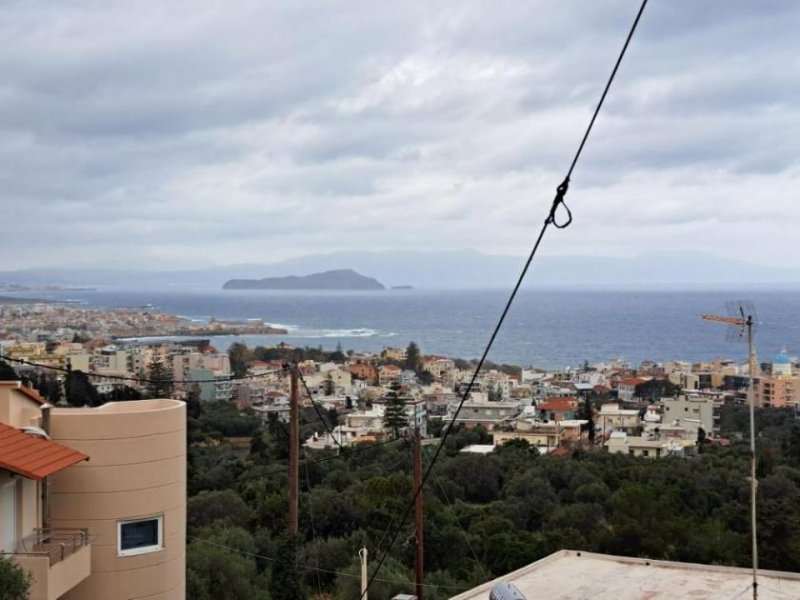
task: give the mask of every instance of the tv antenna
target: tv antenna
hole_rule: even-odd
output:
[[[703,320],[725,323],[729,325],[726,337],[727,341],[738,342],[748,342],[748,388],[750,431],[750,475],[752,559],[753,580],[752,589],[754,600],[758,598],[758,584],[757,577],[758,565],[756,507],[757,488],[754,407],[755,403],[754,382],[757,367],[753,341],[757,321],[754,306],[751,301],[736,301],[726,303],[727,316],[708,314],[701,315]]]

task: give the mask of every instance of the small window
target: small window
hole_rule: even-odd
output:
[[[134,555],[157,551],[163,549],[163,516],[118,522],[118,556]]]

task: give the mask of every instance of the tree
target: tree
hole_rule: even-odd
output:
[[[270,596],[274,600],[300,600],[307,597],[303,592],[301,574],[297,562],[299,541],[297,536],[285,532],[277,539],[277,555],[272,567],[272,574],[269,585]]]
[[[138,400],[142,398],[142,394],[136,389],[126,385],[116,386],[116,384],[110,392],[100,395],[101,402],[122,401],[127,401]]]
[[[341,343],[337,342],[336,348],[334,352],[330,354],[329,358],[332,362],[341,363],[346,359]]]
[[[677,396],[681,391],[681,387],[666,379],[652,379],[648,381],[640,384],[635,387],[635,395],[639,398],[646,400],[652,403],[660,401],[660,398]]]
[[[584,397],[580,406],[580,419],[588,421],[585,429],[588,433],[588,438],[590,443],[594,443],[595,439],[595,424],[593,403],[588,397]]]
[[[0,360],[0,381],[19,381],[20,378],[15,371],[9,364],[4,361]]]
[[[173,388],[173,371],[169,364],[165,363],[160,354],[156,354],[151,361],[148,376],[147,389],[152,398],[170,398]]]
[[[86,373],[78,370],[68,372],[65,384],[66,395],[66,399],[69,404],[73,406],[99,406],[102,402],[98,391],[90,381]]]
[[[333,380],[329,373],[327,377],[324,381],[324,394],[327,396],[331,396],[335,393],[335,388]]]
[[[0,600],[28,600],[30,591],[31,581],[31,575],[11,560],[0,552]]]
[[[386,428],[390,429],[394,438],[400,437],[400,431],[408,427],[408,419],[405,410],[405,399],[400,395],[399,391],[400,387],[399,383],[393,383],[386,397],[384,416],[383,423]]]
[[[698,453],[703,453],[705,447],[708,443],[707,439],[707,435],[705,431],[702,427],[698,427],[697,434],[697,441]]]
[[[234,377],[239,378],[245,377],[248,373],[248,362],[251,358],[251,353],[247,345],[239,342],[235,342],[228,348],[228,353],[231,369]]]
[[[503,397],[503,391],[500,385],[496,383],[491,383],[488,392],[488,400],[492,402],[498,402],[502,401]]]
[[[420,349],[414,341],[411,341],[406,349],[405,368],[412,370],[416,372],[420,370],[421,362]]]

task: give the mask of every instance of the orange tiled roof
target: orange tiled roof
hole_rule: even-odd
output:
[[[25,386],[21,386],[16,390],[30,398],[41,404],[46,404],[46,399],[42,398],[36,390],[29,388]]]
[[[0,468],[16,473],[30,479],[39,480],[80,462],[90,459],[87,455],[50,440],[44,439],[27,434],[16,428],[0,423]]]
[[[546,399],[539,406],[539,410],[562,411],[573,411],[577,409],[577,402],[575,399],[568,397],[551,397]]]

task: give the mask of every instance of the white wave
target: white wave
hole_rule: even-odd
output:
[[[179,319],[185,321],[195,323],[205,323],[209,321],[206,319],[184,315],[179,315],[181,314],[177,315],[176,315]]]
[[[271,321],[265,319],[263,321],[272,327],[276,328],[285,329],[290,333],[295,332],[299,330],[299,326],[292,324],[284,324]]]
[[[357,328],[355,329],[332,329],[310,330],[299,330],[295,332],[289,332],[293,337],[306,338],[349,338],[374,337],[380,335],[377,330],[366,328]]]

